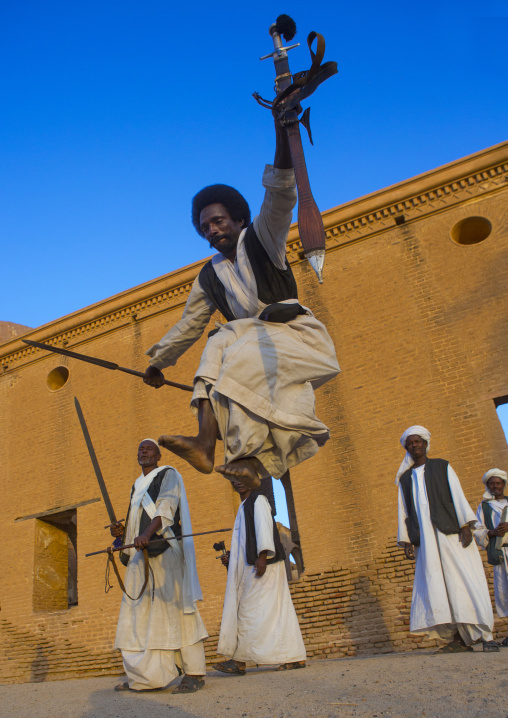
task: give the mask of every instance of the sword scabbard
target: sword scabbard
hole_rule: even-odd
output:
[[[325,250],[325,233],[321,214],[311,191],[298,122],[287,126],[287,131],[298,190],[298,222],[299,236],[306,251]]]

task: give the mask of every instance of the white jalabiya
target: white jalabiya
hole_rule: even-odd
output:
[[[494,588],[495,603],[498,616],[503,617],[508,617],[508,544],[508,534],[505,534],[500,548],[503,555],[503,563],[493,566]],[[477,542],[483,549],[487,549],[489,543],[488,530],[485,524],[485,518],[482,504],[480,504],[476,512],[477,522],[474,533]],[[492,521],[495,529],[501,521],[508,521],[507,515],[508,511],[508,499],[504,497],[501,501],[491,498],[488,501],[492,509]]]
[[[245,515],[242,502],[237,515],[232,536],[226,591],[218,647],[218,653],[239,661],[250,661],[260,664],[278,664],[305,660],[306,654],[297,617],[292,603],[283,560],[267,566],[265,574],[259,578],[255,578],[255,567],[247,564],[246,555]],[[269,558],[274,556],[273,526],[270,506],[265,496],[259,495],[254,504],[254,518],[258,553],[267,549]]]
[[[412,484],[414,501],[420,528],[420,546],[415,548],[416,561],[410,618],[410,632],[415,633],[426,633],[432,638],[451,638],[457,629],[467,645],[481,639],[487,641],[492,640],[493,615],[488,588],[481,558],[474,542],[464,549],[457,534],[445,535],[432,525],[424,475],[424,466],[412,469]],[[448,480],[459,526],[469,525],[473,527],[477,520],[464,495],[458,478],[452,467],[448,464]],[[399,486],[399,524],[397,540],[399,544],[410,543],[406,522],[408,516],[402,491]]]
[[[198,675],[205,674],[205,661],[202,641],[208,634],[195,603],[202,598],[196,570],[193,541],[191,537],[182,541],[171,540],[171,546],[164,553],[150,559],[153,574],[143,595],[136,602],[123,595],[114,648],[120,649],[131,689],[139,690],[165,686],[178,675],[175,659],[187,666],[186,672]],[[182,534],[192,533],[189,510],[182,478],[174,468],[169,468],[162,481],[159,495],[155,503],[155,512],[152,516],[149,497],[146,501],[150,518],[161,516],[163,535],[169,538],[174,535],[171,527],[179,506]],[[147,488],[159,470],[166,467],[160,467],[152,472],[150,481],[138,479],[136,483],[129,519],[126,536],[133,538],[139,534],[139,524]],[[130,558],[124,582],[127,592],[132,596],[138,596],[144,581],[144,553],[135,551]],[[154,583],[154,599],[152,602],[152,579]]]
[[[210,398],[224,444],[224,462],[250,456],[256,457],[264,468],[264,473],[278,478],[289,468],[315,454],[319,446],[329,438],[329,430],[315,415],[314,389],[332,378],[340,371],[331,338],[323,325],[309,312],[285,324],[263,322],[256,317],[266,305],[258,299],[256,280],[244,246],[245,229],[239,239],[236,258],[233,263],[220,254],[213,256],[213,266],[225,288],[228,304],[236,320],[222,325],[218,333],[208,340],[195,379],[195,388],[191,405],[196,412],[199,399]],[[275,266],[285,268],[286,242],[296,196],[294,170],[282,170],[267,166],[263,178],[266,193],[260,213],[253,221],[256,234]],[[160,369],[174,365],[179,357],[201,336],[215,308],[196,277],[181,320],[156,344],[148,350],[152,365]]]

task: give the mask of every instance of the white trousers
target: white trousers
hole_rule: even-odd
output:
[[[456,624],[440,624],[424,631],[430,638],[438,638],[450,641],[457,631],[467,647],[480,640],[487,642],[493,640],[493,636],[491,631],[488,626],[475,625],[475,624],[458,623]]]
[[[204,676],[206,672],[206,666],[203,642],[199,641],[193,645],[184,647],[177,651],[169,650],[149,650],[140,651],[122,650],[122,658],[125,672],[127,676],[130,690],[145,690],[166,687],[178,674],[177,665],[181,666],[184,673],[188,675]]]

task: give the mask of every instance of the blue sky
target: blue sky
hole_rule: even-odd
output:
[[[310,65],[305,39],[311,29],[324,33],[327,43],[326,57],[338,61],[339,74],[322,85],[310,101],[315,148],[304,141],[312,185],[319,207],[324,210],[506,140],[508,108],[505,49],[508,26],[508,0],[478,3],[470,0],[415,3],[340,3],[274,2],[171,3],[166,0],[80,2],[4,0],[0,4],[0,142],[0,236],[4,260],[0,290],[0,318],[35,327],[208,255],[207,245],[194,231],[189,221],[191,196],[206,183],[225,182],[243,191],[255,212],[261,201],[260,177],[263,164],[273,158],[273,142],[270,113],[256,105],[250,94],[255,90],[270,98],[273,84],[273,64],[258,59],[272,48],[267,28],[280,12],[289,12],[296,20],[301,47],[289,54],[294,72]]]

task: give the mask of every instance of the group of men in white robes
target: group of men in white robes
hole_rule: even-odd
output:
[[[152,358],[144,376],[145,383],[159,389],[164,383],[163,369],[172,365],[199,338],[217,309],[226,320],[210,333],[195,377],[191,407],[199,419],[197,436],[165,435],[141,442],[137,458],[143,470],[132,489],[127,526],[114,525],[111,533],[135,545],[125,557],[128,564],[115,646],[121,650],[128,681],[117,690],[141,690],[164,687],[181,671],[185,675],[176,691],[187,694],[203,687],[205,671],[203,640],[207,634],[195,602],[201,599],[192,539],[177,540],[179,534],[193,532],[181,475],[170,466],[158,467],[160,445],[179,456],[202,474],[213,471],[217,437],[224,441],[224,464],[214,468],[232,482],[242,500],[235,524],[231,549],[227,560],[228,576],[218,651],[229,659],[216,665],[220,671],[243,676],[248,661],[292,669],[305,666],[305,649],[287,584],[282,548],[267,499],[256,492],[263,477],[280,478],[287,470],[312,456],[329,439],[329,430],[315,415],[314,390],[340,372],[332,341],[324,326],[299,302],[296,282],[286,257],[286,243],[296,198],[295,178],[286,130],[276,123],[276,147],[273,167],[267,164],[263,178],[265,197],[259,214],[251,222],[249,205],[238,191],[223,184],[206,187],[193,198],[193,225],[218,253],[204,266],[194,282],[181,320],[146,353]],[[396,479],[399,486],[399,542],[409,558],[416,558],[410,630],[449,639],[448,650],[463,650],[480,639],[486,651],[498,649],[492,638],[493,617],[483,566],[471,533],[477,521],[465,498],[455,472],[445,460],[427,458],[431,434],[418,425],[407,430],[400,441],[407,452]],[[508,580],[506,576],[506,549],[496,545],[508,528],[506,509],[486,480],[491,495],[479,508],[477,540],[505,558],[496,567],[496,600],[508,614]],[[145,561],[151,550],[152,590],[141,591],[146,582]],[[158,551],[150,544],[154,536],[165,539]]]
[[[192,693],[203,688],[206,669],[203,641],[208,635],[196,605],[202,598],[197,572],[189,509],[182,477],[173,467],[157,465],[161,457],[156,440],[146,439],[138,446],[138,459],[142,472],[132,487],[126,523],[111,526],[112,536],[122,536],[124,545],[135,545],[122,551],[122,561],[127,567],[114,648],[121,650],[127,681],[115,686],[117,691],[140,691],[164,688],[182,672],[184,677],[172,693]],[[305,667],[306,652],[287,583],[283,550],[268,500],[264,495],[252,491],[238,481],[233,484],[242,500],[235,523],[230,550],[227,556],[228,576],[218,652],[232,658],[215,666],[222,672],[240,675],[245,674],[245,662],[272,665],[288,670]]]
[[[499,651],[499,646],[493,639],[492,633],[494,620],[488,587],[481,557],[473,539],[473,531],[477,535],[480,514],[475,515],[465,497],[456,473],[446,460],[428,458],[427,453],[430,447],[430,432],[423,426],[412,426],[403,433],[400,443],[407,452],[397,473],[399,520],[397,541],[404,549],[407,559],[416,560],[410,617],[410,633],[425,633],[431,638],[445,639],[449,642],[440,651],[454,653],[471,649],[472,644],[481,641],[484,651]],[[491,537],[499,535],[486,530],[482,534],[484,544]]]

